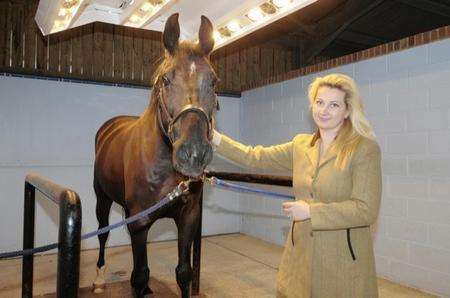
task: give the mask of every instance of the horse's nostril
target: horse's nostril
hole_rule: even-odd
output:
[[[187,151],[182,149],[182,147],[179,151],[178,149],[177,157],[179,161],[179,162],[184,163],[188,162],[189,158],[190,159]]]
[[[201,160],[204,161],[205,161],[206,157],[207,159],[209,148],[206,146],[205,145],[202,151],[202,153]]]
[[[207,150],[205,150],[205,154],[204,161],[207,165],[208,164],[211,162],[213,155],[213,151],[211,146],[208,146]]]
[[[191,165],[193,165],[197,167],[201,165],[202,157],[202,153],[196,150],[192,153],[191,160]]]

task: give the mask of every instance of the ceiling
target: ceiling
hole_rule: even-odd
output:
[[[196,39],[202,15],[208,16],[216,29],[226,25],[230,21],[244,18],[251,23],[245,16],[251,9],[268,2],[274,7],[275,3],[285,2],[289,4],[277,9],[275,14],[266,14],[264,20],[255,22],[250,26],[244,26],[230,37],[226,43],[215,43],[222,46],[243,35],[263,27],[272,22],[319,0],[228,0],[224,1],[198,0],[40,0],[35,19],[43,34],[46,35],[98,21],[112,24],[128,26],[156,31],[163,31],[164,25],[168,17],[174,13],[178,13],[182,39]],[[137,24],[130,21],[132,15],[144,17],[139,20],[147,19],[142,23]],[[147,14],[148,20],[142,10],[144,4],[151,6],[152,14]],[[65,16],[58,15],[64,6],[73,8]],[[250,28],[252,30],[242,30]]]
[[[227,46],[228,50],[235,48],[240,48],[260,43],[276,44],[287,47],[297,49],[299,53],[298,67],[310,64],[315,60],[334,58],[393,41],[444,26],[450,25],[450,0],[320,0],[284,18],[277,21],[262,29],[244,37],[239,42]]]
[[[341,56],[426,31],[445,26],[450,24],[450,0],[288,0],[292,1],[303,1],[304,5],[272,21],[264,26],[260,26],[247,34],[224,45],[215,53],[227,52],[227,53],[260,44],[268,44],[291,48],[298,54],[295,67],[300,67],[317,61]],[[216,27],[226,21],[261,3],[275,0],[228,0],[224,1],[196,0],[170,0],[168,5],[157,14],[152,21],[141,28],[162,32],[165,21],[172,13],[179,12],[182,39],[196,39],[201,15],[207,15]],[[134,6],[139,5],[145,0],[83,0],[76,0],[83,2],[83,10],[71,27],[73,27],[96,21],[118,24],[124,24],[123,17]],[[58,5],[59,1],[71,1],[69,0],[41,0],[36,17],[37,22],[41,19],[41,31],[46,19],[52,19],[48,12],[52,5]]]

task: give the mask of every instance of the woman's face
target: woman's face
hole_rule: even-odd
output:
[[[344,100],[345,98],[345,94],[343,91],[336,88],[332,88],[327,86],[319,87],[316,98],[312,105],[312,115],[315,122],[318,127],[321,131],[338,131],[342,125],[344,121],[349,115],[349,110],[348,110]]]

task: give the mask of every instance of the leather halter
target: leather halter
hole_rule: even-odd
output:
[[[161,86],[158,90],[157,101],[158,99],[157,108],[158,109],[157,116],[159,125],[161,129],[164,134],[169,140],[172,145],[175,141],[173,133],[173,127],[177,120],[181,118],[185,114],[193,112],[198,114],[202,118],[206,121],[207,125],[207,136],[209,141],[213,140],[212,139],[213,131],[212,127],[213,125],[213,119],[209,117],[202,107],[196,106],[192,104],[188,104],[183,107],[179,113],[172,117],[169,112],[162,98],[162,92]],[[162,118],[161,111],[163,112],[166,121],[168,121],[168,125],[167,129],[164,127]]]

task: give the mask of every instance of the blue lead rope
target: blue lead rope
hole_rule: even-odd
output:
[[[88,233],[81,236],[81,241],[98,235],[103,234],[126,224],[131,223],[147,216],[161,208],[169,203],[169,202],[183,194],[185,190],[181,188],[182,184],[180,183],[175,190],[164,197],[154,205],[138,213],[119,222],[109,225],[98,230],[93,231]],[[0,253],[0,260],[13,257],[29,255],[54,249],[58,247],[59,243],[53,243],[47,245],[34,248],[30,249],[22,250]]]
[[[167,204],[182,193],[176,193],[177,189],[176,188],[175,192],[168,195],[149,208],[138,213],[121,221],[92,232],[82,235],[80,240],[84,240],[110,231],[121,226],[131,223],[147,216],[156,211]],[[217,187],[238,192],[253,193],[273,197],[279,199],[294,199],[295,196],[287,194],[279,193],[266,190],[237,184],[226,182],[215,177],[205,178],[211,185]],[[0,253],[0,260],[24,255],[29,255],[54,249],[58,247],[58,243],[53,243],[51,244],[30,249],[8,252]]]
[[[209,181],[211,185],[216,186],[220,188],[231,190],[239,192],[260,194],[265,196],[269,196],[280,199],[295,199],[295,196],[289,194],[285,194],[276,192],[269,191],[264,189],[257,188],[241,185],[228,182],[226,182],[215,177],[210,177],[212,178],[207,178],[207,181]]]

